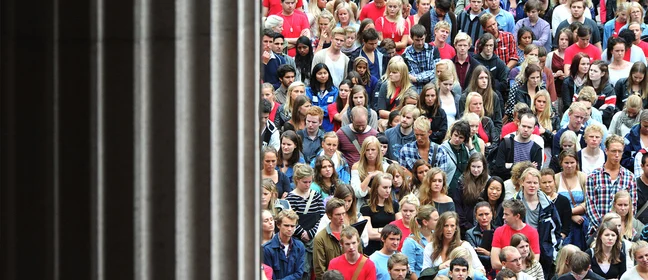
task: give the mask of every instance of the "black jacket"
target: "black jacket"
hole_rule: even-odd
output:
[[[480,63],[486,67],[491,73],[491,80],[493,87],[493,89],[501,93],[508,92],[509,87],[508,82],[509,69],[505,62],[500,59],[497,55],[493,55],[489,60],[480,55],[482,54],[475,54],[473,57]]]
[[[573,100],[573,95],[574,97],[575,92],[578,92],[579,87],[575,85],[574,80],[571,76],[567,76],[563,81],[561,92],[561,95],[563,106],[561,114],[568,110]]]
[[[482,64],[480,62],[476,60],[473,56],[469,55],[468,56],[468,61],[470,65],[466,73],[465,80],[463,81],[459,81],[462,89],[466,89],[468,87],[472,74],[472,73],[477,66]],[[456,56],[452,58],[453,63],[455,63],[455,65],[457,61],[457,57]]]
[[[432,41],[434,30],[434,26],[431,26],[431,12],[435,9],[431,9],[431,11],[425,14],[420,18],[418,23],[425,27],[426,33],[426,43],[430,43]],[[451,10],[447,14],[450,19],[451,30],[450,39],[454,44],[454,39],[458,32],[458,26],[456,16]]]
[[[496,90],[493,94],[494,95],[493,104],[493,112],[490,114],[486,113],[485,116],[489,117],[492,121],[494,125],[495,131],[497,132],[498,138],[501,133],[502,128],[503,124],[502,120],[503,112],[503,107],[500,95]],[[463,92],[459,101],[459,110],[456,116],[462,117],[465,110],[465,105],[468,92],[469,94],[467,87],[466,90]]]
[[[426,117],[430,120],[431,124],[430,128],[432,132],[429,137],[430,141],[431,141],[440,145],[443,141],[445,137],[447,130],[448,126],[447,121],[447,117],[445,112],[442,108],[438,108],[436,113],[433,117],[431,111],[427,111],[424,115]]]
[[[510,179],[511,173],[511,169],[513,163],[514,155],[514,134],[504,138],[501,142],[498,149],[495,151],[496,153],[495,163],[492,170],[492,175],[500,176],[504,180]],[[542,148],[537,143],[533,142],[532,147],[530,153],[530,161],[535,162],[538,166],[542,166],[542,159],[543,155]],[[506,163],[512,164],[507,169]]]
[[[616,110],[617,112],[621,110],[623,110],[625,104],[631,93],[627,85],[627,79],[629,78],[623,78],[619,80],[618,80],[614,88],[617,99],[616,100]],[[643,109],[648,108],[648,99],[643,99],[642,97],[643,101]]]

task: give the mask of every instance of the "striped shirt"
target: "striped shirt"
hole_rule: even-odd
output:
[[[457,16],[457,20],[458,30],[462,32],[466,33],[472,38],[472,42],[476,43],[477,39],[480,38],[483,33],[483,29],[479,21],[479,17],[484,14],[484,10],[477,15],[472,17],[469,10],[464,10]],[[474,47],[474,44],[470,46],[470,50],[472,51]]]
[[[322,197],[319,193],[315,192],[310,207],[308,211],[309,216],[308,219],[317,219],[313,227],[308,231],[308,235],[310,239],[313,239],[317,232],[319,221],[322,216],[325,212],[325,210]],[[291,208],[300,216],[304,213],[309,197],[304,198],[294,193],[294,191],[287,195],[286,199],[290,204]],[[300,224],[304,224],[304,221],[299,220],[293,236],[299,239],[304,231]],[[311,214],[318,214],[316,215],[309,215]]]
[[[605,166],[594,170],[587,178],[586,187],[587,196],[586,201],[586,214],[590,221],[589,234],[594,234],[598,227],[603,216],[612,210],[612,204],[615,194],[622,190],[629,191],[633,205],[633,214],[636,213],[637,205],[637,188],[635,179],[633,173],[621,166],[616,180],[612,180],[609,173],[605,171]]]

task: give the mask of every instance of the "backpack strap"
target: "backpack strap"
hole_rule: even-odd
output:
[[[440,148],[438,144],[434,143],[433,148],[433,157],[432,157],[434,161],[433,164],[434,167],[438,167],[437,152]]]
[[[357,280],[367,260],[367,258],[363,255],[362,254],[360,262],[353,275],[352,280]]]
[[[356,135],[351,131],[349,126],[343,126],[341,129],[342,131],[349,140],[350,140],[357,150],[359,152],[361,151],[361,147],[358,142]]]

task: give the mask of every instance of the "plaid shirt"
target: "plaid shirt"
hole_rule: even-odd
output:
[[[410,74],[416,77],[416,82],[413,83],[419,93],[424,85],[435,80],[435,66],[440,60],[440,55],[436,47],[426,44],[425,43],[423,51],[417,52],[413,46],[408,46],[402,56],[409,69],[409,74]]]
[[[593,234],[598,229],[601,220],[604,215],[612,210],[614,195],[621,190],[627,190],[630,194],[633,205],[633,213],[636,213],[637,201],[637,188],[634,175],[630,171],[621,166],[616,182],[613,183],[609,173],[605,172],[605,166],[594,170],[587,178],[586,187],[587,196],[586,199],[586,214],[590,221],[588,234]]]
[[[507,64],[511,60],[518,60],[516,39],[511,33],[504,31],[499,30],[499,38],[497,38],[497,46],[494,50],[494,53]]]
[[[428,158],[427,162],[434,167],[438,167],[442,169],[446,174],[451,171],[450,164],[447,156],[443,148],[441,150],[441,146],[435,143],[430,141],[430,148],[428,154]],[[415,161],[422,159],[418,151],[418,145],[416,141],[411,142],[406,144],[401,148],[399,155],[399,164],[409,170],[412,170]],[[436,149],[436,160],[434,157],[435,147]]]

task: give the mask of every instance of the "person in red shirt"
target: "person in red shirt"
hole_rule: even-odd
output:
[[[263,0],[262,3],[262,14],[265,18],[271,15],[276,15],[281,13],[282,11],[282,5],[281,0]],[[298,12],[303,12],[303,0],[298,0],[296,4],[296,8]]]
[[[359,17],[359,20],[362,21],[366,18],[368,18],[372,19],[375,23],[377,19],[383,16],[385,12],[386,6],[386,1],[384,0],[376,0],[363,6],[361,4],[361,9]]]
[[[410,223],[411,219],[417,215],[420,204],[419,200],[416,196],[412,194],[408,194],[399,202],[400,208],[400,212],[396,214],[396,220],[390,223],[391,224],[397,226],[401,230],[402,234],[402,241],[399,245],[397,251],[401,251],[405,239],[410,236]]]
[[[345,227],[340,234],[340,243],[343,249],[344,254],[331,260],[328,267],[328,270],[338,270],[344,277],[344,279],[371,280],[375,280],[377,276],[376,268],[373,262],[367,257],[361,254],[358,250],[358,245],[360,241],[358,231],[353,227]],[[352,276],[357,275],[356,278]]]
[[[282,36],[283,34],[288,45],[288,55],[295,58],[296,50],[296,45],[297,39],[301,36],[311,37],[310,24],[306,15],[302,12],[296,12],[295,7],[297,0],[281,0],[282,11],[278,15],[284,19]]]
[[[398,0],[386,0],[386,9],[383,16],[375,20],[376,31],[378,32],[381,41],[387,38],[392,39],[396,46],[396,51],[399,55],[403,53],[408,44],[410,36],[410,27],[409,23],[402,15],[402,1]]]
[[[282,104],[276,102],[275,98],[274,89],[273,85],[269,83],[263,83],[262,86],[261,96],[262,98],[267,100],[272,104],[272,108],[270,113],[268,117],[270,121],[274,123],[275,118],[278,107]]]
[[[635,40],[632,44],[639,46],[643,51],[645,56],[648,58],[648,43],[645,42],[641,40],[642,31],[640,23],[635,21],[636,22],[631,22],[628,27],[628,29],[632,31],[635,35]]]
[[[435,26],[434,30],[435,36],[435,40],[429,44],[437,47],[439,51],[441,59],[450,59],[454,58],[456,54],[455,50],[452,45],[445,43],[451,31],[451,27],[449,23],[445,21],[439,21]]]
[[[565,50],[564,61],[564,72],[566,76],[568,76],[572,62],[574,56],[579,53],[582,52],[588,55],[592,61],[601,60],[601,50],[597,47],[590,43],[590,37],[592,32],[588,25],[584,25],[579,28],[576,34],[578,38],[577,42],[569,47]]]
[[[510,245],[510,241],[512,236],[517,233],[520,233],[524,235],[528,238],[531,249],[535,255],[535,259],[539,259],[540,257],[539,235],[536,229],[524,223],[522,219],[526,216],[526,208],[521,200],[514,199],[510,200],[507,200],[502,203],[504,224],[496,229],[493,235],[491,254],[491,262],[492,268],[498,270],[502,269],[502,263],[499,256],[501,249]]]

